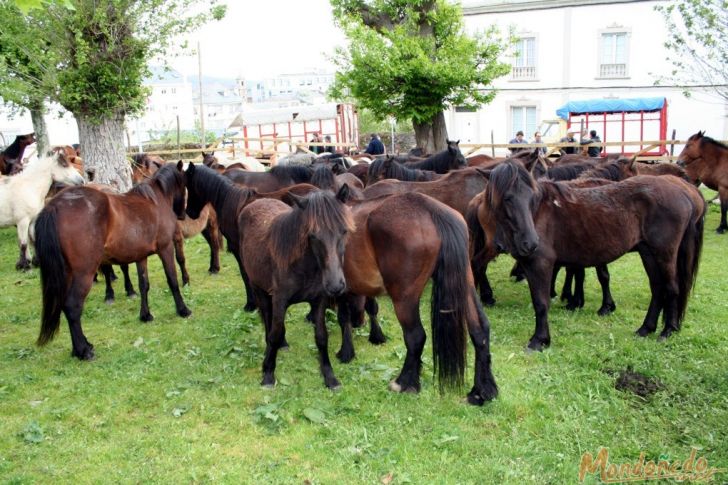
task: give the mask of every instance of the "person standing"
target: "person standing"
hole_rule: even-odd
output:
[[[309,146],[309,151],[315,154],[319,154],[323,152],[323,146],[317,145],[313,145]],[[321,143],[320,133],[316,132],[312,134],[314,135],[313,136],[309,143]]]
[[[575,132],[571,131],[568,131],[565,137],[562,138],[558,141],[561,143],[576,143],[575,136],[574,138]],[[564,147],[560,148],[560,153],[563,155],[571,154],[575,154],[577,151],[576,147]]]
[[[323,152],[334,153],[336,152],[336,148],[332,145],[327,145],[323,147]],[[331,136],[327,134],[324,138],[324,143],[328,144],[332,142]]]
[[[584,138],[580,143],[583,145],[591,145],[594,143],[601,143],[601,139],[597,134],[596,130],[591,130],[589,133],[589,138]],[[588,147],[587,152],[587,156],[596,158],[600,156],[603,147],[594,145]]]
[[[374,155],[380,155],[385,153],[385,149],[384,145],[376,133],[371,133],[370,141],[367,147],[363,153]]]
[[[528,142],[524,139],[524,135],[523,131],[519,130],[516,134],[515,138],[511,139],[508,144],[527,144]],[[512,147],[508,149],[510,150],[512,155],[513,155],[523,150],[523,148]]]
[[[534,144],[539,144],[543,143],[541,133],[537,131],[537,132],[534,133],[534,139],[529,143]],[[537,148],[540,153],[544,155],[547,153],[547,147],[543,146],[545,147],[539,147]]]

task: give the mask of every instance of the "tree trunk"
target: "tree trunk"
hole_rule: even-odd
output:
[[[124,120],[123,115],[118,114],[103,119],[96,124],[83,115],[76,115],[79,136],[81,156],[84,161],[84,169],[89,180],[99,183],[109,184],[121,192],[126,192],[132,187],[131,176],[131,167],[127,160],[124,142]]]
[[[418,123],[413,120],[413,126],[415,133],[416,143],[417,147],[421,149],[428,154],[433,154],[447,149],[447,128],[445,122],[444,112],[441,111],[426,123]]]
[[[48,136],[47,127],[44,117],[45,111],[44,106],[42,104],[34,106],[29,109],[36,140],[36,152],[39,159],[44,156],[50,148]]]

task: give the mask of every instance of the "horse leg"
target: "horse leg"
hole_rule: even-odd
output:
[[[365,310],[369,317],[370,323],[370,327],[369,342],[375,345],[379,345],[386,342],[386,337],[378,322],[377,318],[379,309],[378,304],[375,297],[367,297],[365,300]]]
[[[20,254],[15,266],[17,270],[22,270],[26,271],[31,269],[31,257],[29,247],[29,238],[30,218],[26,217],[17,222],[17,232]]]
[[[584,285],[585,271],[584,267],[576,266],[567,266],[567,274],[570,273],[573,275],[574,285],[574,291],[565,308],[571,311],[584,307]]]
[[[123,275],[124,281],[124,286],[127,297],[132,298],[137,296],[137,294],[133,287],[129,274],[129,268],[128,264],[119,264]],[[113,267],[112,269],[112,275],[113,273]]]
[[[615,311],[616,305],[612,297],[609,284],[610,280],[610,277],[607,265],[597,265],[595,268],[597,277],[602,289],[602,305],[598,311],[598,315],[603,316],[607,315]]]
[[[659,264],[661,268],[661,274],[663,283],[664,299],[663,316],[664,326],[658,340],[662,341],[666,339],[673,333],[679,331],[678,301],[680,292],[677,276],[677,267],[676,256],[665,255],[661,258],[658,258]]]
[[[475,351],[474,385],[467,397],[468,403],[476,405],[482,405],[485,401],[494,399],[498,393],[498,389],[491,368],[490,339],[490,324],[482,308],[478,303],[474,287],[471,292],[470,302],[468,312],[468,329]]]
[[[209,217],[207,226],[203,229],[202,234],[210,248],[211,253],[210,258],[210,264],[208,272],[212,274],[218,274],[220,269],[219,254],[221,245],[220,244],[220,240],[217,236],[218,232],[217,220]]]
[[[278,351],[285,340],[285,317],[287,306],[287,301],[278,295],[271,297],[266,294],[266,299],[270,298],[270,304],[269,323],[266,329],[266,348],[262,367],[263,375],[261,385],[265,387],[272,387],[276,384],[275,373],[276,361]]]
[[[144,258],[136,263],[138,278],[138,283],[140,290],[141,297],[140,310],[140,321],[147,322],[153,321],[154,317],[150,312],[148,304],[148,294],[149,286],[147,266],[147,258]]]
[[[716,231],[717,233],[722,234],[728,229],[727,215],[728,209],[728,187],[719,187],[719,194],[721,209],[720,208],[721,216],[720,223]]]
[[[515,282],[519,282],[524,280],[526,277],[524,273],[523,268],[520,262],[516,261],[510,273],[510,278],[514,278]]]
[[[181,228],[178,224],[174,234],[174,252],[177,263],[179,266],[182,277],[183,286],[188,285],[190,280],[188,272],[186,266],[186,260],[184,252],[184,237]],[[175,277],[176,280],[176,274]]]
[[[71,283],[66,299],[63,305],[63,311],[68,322],[72,343],[72,356],[76,357],[81,360],[93,360],[95,357],[93,346],[86,338],[82,330],[81,321],[81,316],[84,303],[93,283],[93,272],[85,275],[73,277]]]
[[[550,301],[549,294],[549,284],[553,271],[554,263],[545,259],[535,259],[527,264],[524,264],[524,268],[529,285],[530,292],[535,315],[535,330],[533,335],[530,339],[527,348],[536,351],[541,351],[550,345],[550,335],[548,321],[548,313]]]
[[[248,277],[245,271],[237,248],[230,248],[234,255],[238,264],[244,287],[246,294],[246,303],[244,307],[244,311],[250,312],[254,311],[257,307],[254,294],[251,289],[251,285],[249,281]]]
[[[323,376],[326,387],[333,390],[342,387],[335,375],[328,354],[328,332],[325,321],[325,313],[329,299],[326,297],[320,297],[311,303],[314,309],[315,336],[315,340],[319,355],[320,371]]]
[[[426,339],[426,335],[421,322],[419,310],[419,299],[411,297],[393,299],[394,310],[402,327],[405,344],[407,351],[404,364],[399,376],[389,384],[390,390],[397,392],[420,392],[420,385],[421,357]]]
[[[572,289],[571,287],[573,279],[573,274],[567,266],[565,273],[565,279],[562,287],[560,299],[562,301],[568,301],[572,296]],[[556,291],[556,282],[559,272],[564,265],[555,265],[551,280],[550,297],[554,298],[558,295]]]
[[[103,264],[99,267],[104,277],[105,283],[105,303],[109,304],[113,303],[115,299],[115,295],[114,290],[112,285],[111,272],[111,264]]]
[[[662,284],[659,266],[650,250],[644,246],[640,245],[638,250],[648,277],[651,291],[651,298],[647,313],[642,325],[635,333],[639,336],[644,337],[656,331],[658,317],[663,309],[664,303],[663,284]]]
[[[161,260],[165,274],[167,283],[172,293],[174,300],[177,314],[182,317],[188,317],[192,313],[185,304],[179,288],[173,255],[174,249],[172,245],[168,245],[167,247],[159,249],[158,255]]]
[[[347,363],[354,359],[355,353],[352,335],[352,310],[355,306],[353,301],[361,297],[347,293],[343,296],[337,298],[337,318],[341,331],[341,345],[340,350],[335,354],[341,363]],[[315,313],[312,307],[310,314],[315,324]]]

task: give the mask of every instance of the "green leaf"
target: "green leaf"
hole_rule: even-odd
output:
[[[326,424],[326,418],[325,414],[321,410],[314,408],[305,408],[303,411],[304,416],[310,421],[316,424]]]
[[[23,440],[28,443],[35,444],[41,443],[44,439],[44,433],[42,429],[39,424],[35,421],[30,421],[26,426],[21,433]]]

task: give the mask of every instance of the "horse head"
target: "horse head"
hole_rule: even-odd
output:
[[[197,219],[207,202],[199,190],[200,176],[204,177],[203,171],[209,169],[203,165],[202,167],[198,167],[193,163],[190,162],[185,173],[185,183],[187,191],[186,214],[193,219]]]
[[[683,168],[701,157],[701,144],[705,131],[699,131],[699,132],[689,137],[683,149],[678,157],[677,165]]]
[[[50,172],[52,180],[57,183],[73,185],[81,185],[86,182],[75,166],[70,162],[69,158],[64,151],[58,151],[54,153],[52,153],[49,158],[53,161],[50,164]]]
[[[467,161],[464,156],[460,150],[459,145],[460,140],[454,141],[447,139],[448,151],[452,156],[452,163],[451,168],[457,169],[462,168],[467,166]]]
[[[304,221],[303,225],[306,229],[307,240],[321,274],[323,291],[330,296],[340,296],[346,289],[346,283],[343,267],[347,236],[354,230],[353,220],[350,210],[345,204],[349,196],[349,187],[345,183],[335,195],[328,191],[315,191],[304,197],[289,194],[291,198]]]
[[[507,248],[522,257],[529,257],[538,249],[539,237],[534,226],[532,210],[535,206],[538,193],[538,188],[530,173],[519,163],[512,161],[505,161],[486,175],[489,180],[487,190],[487,195],[490,206],[495,214],[498,226],[503,229],[499,236],[499,245]]]

